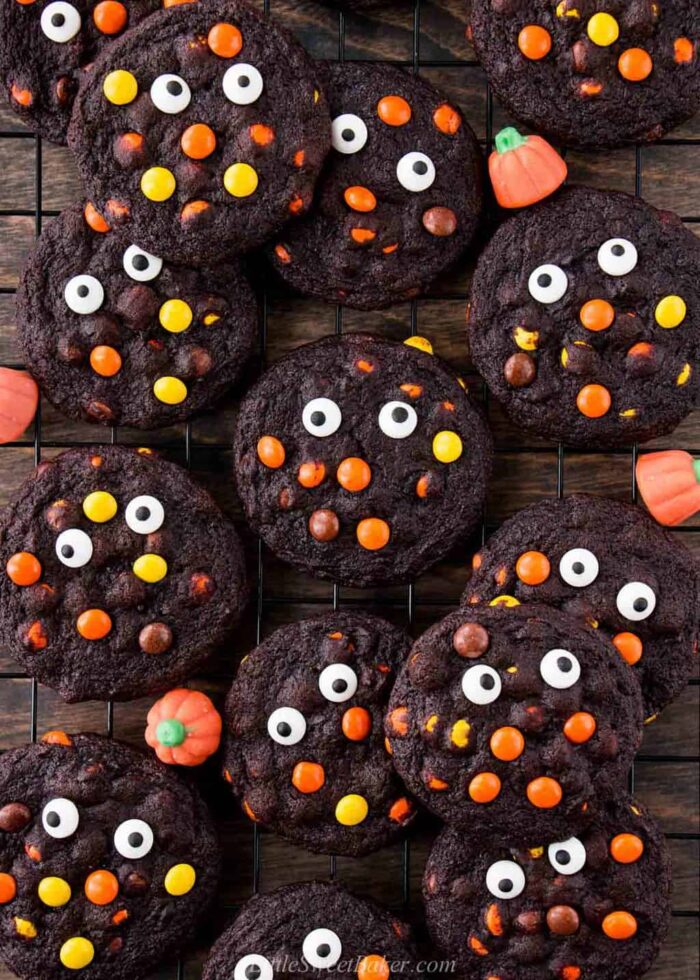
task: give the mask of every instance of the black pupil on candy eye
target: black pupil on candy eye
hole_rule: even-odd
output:
[[[557,665],[560,671],[566,673],[572,670],[572,662],[567,658],[563,657],[559,657],[557,660]]]
[[[62,27],[65,23],[65,15],[61,13],[56,13],[52,15],[51,20],[52,25],[56,27]]]
[[[246,968],[245,973],[247,980],[258,980],[261,974],[261,970],[259,966],[252,964]]]
[[[556,851],[555,857],[558,864],[565,865],[569,864],[571,860],[571,856],[568,852],[563,850]]]
[[[328,957],[331,951],[329,944],[320,944],[317,949],[317,953],[320,958],[324,958]]]
[[[427,173],[428,169],[427,164],[423,161],[416,161],[413,165],[413,171],[418,175],[423,175]]]
[[[77,293],[79,297],[84,298],[89,295],[89,288],[85,285],[80,285],[77,289]]]
[[[69,545],[63,545],[61,548],[61,553],[65,558],[69,558],[73,557],[74,553],[74,548]]]
[[[128,842],[131,847],[135,848],[139,848],[143,843],[143,835],[137,832],[134,832],[128,835]]]
[[[292,734],[292,729],[290,725],[286,722],[280,722],[277,726],[277,730],[278,734],[282,737],[287,737]]]
[[[487,674],[480,677],[480,683],[483,689],[488,690],[492,690],[495,686],[495,680],[491,675]]]
[[[406,408],[402,407],[395,407],[391,413],[393,421],[400,423],[405,422],[408,417],[408,412]]]
[[[584,564],[579,561],[573,563],[572,568],[573,572],[578,575],[582,574],[584,572],[585,568]]]
[[[514,886],[512,880],[504,879],[499,882],[499,890],[503,892],[508,893],[512,891]]]
[[[133,267],[138,271],[145,271],[148,267],[149,263],[147,257],[141,254],[137,254],[139,255],[134,256],[132,262]]]
[[[238,85],[241,87],[248,87],[250,84],[250,79],[247,75],[242,75],[238,77]]]
[[[50,811],[46,817],[46,822],[50,827],[55,828],[59,826],[61,821],[59,814],[54,811]]]
[[[334,692],[338,693],[342,693],[346,691],[348,686],[346,681],[342,679],[337,679],[332,682],[332,688]]]
[[[171,80],[166,83],[166,88],[169,93],[174,96],[180,95],[182,92],[182,86],[180,82],[173,80]]]
[[[138,507],[135,513],[136,518],[140,521],[146,521],[150,516],[150,511],[147,507],[143,506]]]
[[[648,606],[648,601],[643,598],[637,598],[633,603],[633,608],[638,612],[642,612],[646,610]]]
[[[318,427],[322,426],[325,423],[326,419],[325,413],[321,411],[314,411],[311,415],[310,420],[312,424]]]
[[[548,274],[545,273],[538,276],[537,282],[540,287],[545,288],[549,287],[552,282],[552,277]]]
[[[341,135],[343,140],[347,142],[351,142],[355,137],[354,131],[348,128],[342,131]]]
[[[617,245],[612,246],[611,251],[613,255],[619,257],[625,254],[625,250],[623,246],[619,244],[615,244]]]

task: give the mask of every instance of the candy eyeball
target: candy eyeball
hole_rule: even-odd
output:
[[[40,20],[41,30],[48,39],[56,43],[68,43],[78,34],[81,28],[81,15],[73,5],[63,0],[56,0],[47,5],[42,12]]]
[[[63,565],[72,568],[82,567],[89,563],[93,554],[93,547],[91,539],[87,533],[77,528],[71,528],[60,533],[56,541],[55,548],[56,554]]]
[[[532,297],[539,302],[546,305],[555,303],[564,296],[568,288],[568,279],[565,273],[559,266],[552,264],[543,264],[535,269],[531,274],[528,281],[528,289]]]
[[[496,670],[488,665],[482,664],[467,668],[462,677],[462,689],[465,696],[470,702],[480,705],[485,705],[493,702],[499,697],[502,687],[501,679]]]
[[[599,266],[603,272],[616,277],[624,276],[633,271],[638,262],[638,253],[634,244],[624,238],[612,238],[599,247],[597,258]]]
[[[633,621],[641,621],[647,619],[653,612],[656,606],[656,595],[650,586],[642,582],[629,582],[618,591],[616,599],[617,609],[624,618]]]
[[[488,868],[486,876],[486,885],[488,890],[494,897],[505,900],[516,898],[524,891],[526,881],[523,869],[515,862],[507,860],[501,860],[494,863]]]
[[[42,824],[45,831],[52,837],[58,839],[64,839],[74,835],[79,825],[79,813],[77,807],[71,800],[64,798],[55,798],[45,805],[42,812]]]
[[[581,673],[581,668],[578,659],[569,651],[562,649],[552,649],[545,654],[540,663],[540,674],[547,685],[555,689],[563,690],[574,686],[579,680]]]
[[[269,736],[277,743],[283,745],[295,745],[303,739],[307,728],[306,721],[302,713],[295,708],[286,706],[275,709],[268,718],[267,729]]]
[[[353,697],[358,687],[358,679],[354,670],[346,664],[330,664],[320,673],[318,683],[322,695],[329,701],[336,703],[341,703]]]
[[[367,142],[368,132],[366,125],[361,118],[354,114],[346,113],[333,119],[331,129],[332,145],[335,150],[346,155],[354,154],[363,149]]]
[[[560,576],[566,584],[579,588],[587,587],[595,581],[599,573],[599,563],[597,558],[590,550],[583,548],[575,548],[566,552],[560,560],[559,569]]]
[[[91,275],[83,274],[72,277],[65,286],[64,293],[65,302],[72,311],[81,315],[88,315],[94,313],[102,306],[105,297],[104,288],[98,279]]]
[[[180,76],[173,74],[164,74],[157,77],[151,85],[150,96],[153,103],[159,110],[167,114],[174,115],[183,112],[191,102],[191,92],[187,83]]]
[[[309,933],[304,939],[302,949],[304,959],[313,969],[327,969],[334,966],[339,960],[342,953],[342,945],[340,939],[336,933],[329,929],[323,928],[318,928]]]
[[[335,433],[341,425],[342,415],[339,407],[333,400],[323,397],[311,399],[304,407],[302,414],[302,422],[307,432],[320,438],[325,438]]]
[[[418,423],[417,413],[413,407],[401,401],[390,401],[383,405],[378,416],[378,423],[381,430],[384,434],[393,439],[405,439],[413,433]]]
[[[156,531],[162,526],[165,518],[165,512],[162,504],[158,499],[150,495],[141,495],[132,499],[127,505],[125,512],[125,519],[128,527],[137,534],[147,535]]]
[[[137,860],[147,856],[153,847],[154,837],[151,827],[143,820],[132,818],[121,823],[117,828],[114,835],[114,846],[120,855],[131,860]]]
[[[131,245],[125,251],[123,257],[123,266],[125,271],[130,278],[139,282],[145,282],[153,280],[160,274],[163,264],[163,259],[149,253],[135,245]]]
[[[234,968],[233,976],[234,980],[273,980],[274,973],[272,965],[266,957],[260,954],[253,953],[244,956],[238,960]]]
[[[548,859],[553,868],[559,873],[566,875],[572,875],[578,873],[584,866],[586,862],[586,850],[582,842],[575,836],[566,841],[550,844],[548,848]]]
[[[435,167],[431,159],[424,153],[417,151],[413,151],[404,155],[397,164],[396,172],[399,182],[406,190],[417,193],[427,190],[434,182],[436,175]]]
[[[263,91],[264,85],[262,76],[258,69],[250,64],[238,63],[227,69],[222,81],[224,94],[229,101],[237,105],[249,105],[258,100]]]

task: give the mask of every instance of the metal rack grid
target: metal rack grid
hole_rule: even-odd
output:
[[[34,144],[34,207],[30,209],[0,208],[0,218],[33,218],[35,235],[41,234],[43,219],[57,216],[60,212],[43,208],[43,160],[42,139],[28,131],[0,130],[0,139],[31,140]],[[303,602],[310,605],[328,605],[327,597],[265,594],[265,551],[262,541],[258,538],[255,576],[254,605],[256,643],[263,639],[266,614],[271,607]],[[464,69],[480,67],[478,60],[466,58],[444,59],[424,59],[420,53],[422,0],[413,0],[411,59],[392,59],[387,62],[417,73],[424,69]],[[1,448],[32,448],[35,466],[40,463],[43,449],[62,449],[98,443],[103,432],[108,431],[111,445],[119,442],[119,428],[95,429],[96,438],[89,441],[65,439],[59,441],[42,439],[42,416],[40,399],[33,440],[20,439]],[[556,496],[563,497],[565,459],[577,452],[564,446],[525,446],[517,445],[496,445],[497,454],[556,454]],[[31,684],[30,731],[32,742],[37,739],[38,683],[21,670],[0,670],[0,681],[26,679]],[[630,500],[636,504],[638,497],[635,469],[640,450],[635,444],[632,448],[607,450],[585,449],[585,455],[628,456],[630,465]],[[192,423],[184,425],[184,445],[168,440],[148,439],[158,449],[184,451],[185,465],[191,469],[193,453],[199,448],[193,438]],[[404,599],[381,599],[379,605],[403,610],[409,628],[414,622],[417,604],[414,585],[406,586]],[[410,880],[411,842],[409,838],[402,845],[400,880],[403,906],[408,906],[411,900]],[[253,826],[252,871],[253,892],[258,892],[261,874],[263,837],[257,824]],[[268,295],[262,295],[260,304],[259,363],[262,370],[266,363],[268,331]],[[491,150],[494,125],[494,100],[490,86],[486,80],[485,138],[478,140],[485,151]],[[661,766],[680,762],[700,764],[700,755],[642,755],[635,760]],[[634,182],[636,196],[642,195],[644,171],[644,147],[638,144],[635,148]],[[337,13],[337,60],[346,61],[346,16],[340,9]],[[670,138],[659,140],[654,146],[697,146],[700,160],[700,138]],[[340,587],[332,585],[332,607],[362,604],[362,598],[341,596]],[[700,832],[679,831],[665,834],[668,840],[700,841]],[[418,334],[418,300],[410,300],[410,335]],[[114,702],[105,703],[107,734],[112,738],[114,731]],[[700,920],[700,911],[674,908],[673,917]],[[179,958],[173,968],[172,980],[184,980],[186,959]],[[201,448],[209,452],[228,451],[228,444],[207,441]],[[480,532],[482,544],[495,528],[484,515]],[[335,333],[343,332],[343,307],[337,306],[335,312]],[[674,529],[676,533],[700,537],[700,527],[687,526]],[[428,604],[432,607],[451,607],[453,602],[431,596]],[[442,293],[440,300],[466,300],[465,293]],[[336,856],[328,858],[328,876],[334,879],[337,871]],[[484,383],[475,378],[484,402],[488,407],[489,394]],[[686,224],[700,224],[699,215],[681,215]],[[629,778],[629,791],[634,792],[636,773],[633,764]],[[271,0],[262,0],[265,16],[271,13]],[[15,294],[15,288],[0,287],[0,295]],[[685,447],[689,453],[700,456],[700,447]],[[689,683],[700,687],[700,678],[694,677]],[[225,905],[226,911],[233,912],[237,906]],[[15,363],[5,363],[6,367],[24,367]]]

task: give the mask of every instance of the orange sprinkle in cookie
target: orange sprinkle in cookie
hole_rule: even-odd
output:
[[[360,228],[352,228],[350,234],[351,238],[357,243],[362,245],[367,244],[375,239],[376,239],[376,232],[370,229]]]
[[[100,233],[107,233],[111,229],[105,220],[92,203],[87,202],[84,209],[84,218],[89,227],[94,231]]]
[[[581,969],[577,966],[573,965],[567,965],[562,968],[560,974],[562,980],[580,980],[582,973]]]
[[[499,936],[503,934],[504,929],[501,915],[497,903],[491,903],[488,908],[485,915],[485,922],[488,929],[492,935]]]
[[[410,121],[412,113],[410,105],[403,97],[396,95],[384,96],[378,103],[377,108],[377,113],[379,117],[385,124],[396,127],[402,126],[406,124]]]
[[[64,730],[52,730],[47,732],[42,736],[41,741],[42,743],[47,744],[60,745],[66,747],[70,747],[73,743],[69,735]]]
[[[546,555],[541,552],[535,551],[529,551],[520,555],[516,563],[516,573],[519,579],[525,584],[533,586],[539,585],[546,581],[549,577],[551,569],[550,563]]]
[[[304,206],[304,202],[302,197],[298,195],[294,195],[290,201],[288,207],[290,213],[294,214],[298,214],[303,210]]]
[[[587,97],[594,97],[599,95],[603,90],[603,84],[595,79],[586,79],[579,84],[579,91],[582,96]]]
[[[194,200],[185,204],[181,211],[180,218],[183,223],[186,223],[209,211],[211,207],[210,203],[203,200]]]
[[[518,36],[518,46],[522,54],[530,60],[540,60],[547,56],[551,50],[552,44],[552,39],[548,30],[540,25],[531,24],[524,27],[520,32]]]
[[[677,64],[686,64],[690,63],[694,60],[695,52],[695,47],[692,41],[686,37],[678,37],[674,43],[674,59]]]
[[[394,733],[402,736],[408,734],[408,709],[403,705],[392,710],[388,717],[388,726]]]
[[[475,936],[471,935],[468,940],[468,944],[471,950],[478,956],[484,956],[488,955],[489,951],[487,947]]]
[[[249,134],[253,142],[259,146],[268,146],[275,140],[275,132],[273,128],[265,124],[257,123],[249,126]]]
[[[291,261],[291,255],[287,248],[281,244],[277,244],[274,249],[276,255],[279,260],[285,264],[289,264]]]
[[[10,92],[12,100],[16,103],[26,108],[30,107],[33,103],[33,95],[30,89],[23,89],[13,83]]]

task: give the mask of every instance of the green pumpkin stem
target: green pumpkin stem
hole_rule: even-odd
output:
[[[695,474],[696,480],[700,483],[700,457],[693,459],[693,466]]]
[[[506,127],[499,132],[495,138],[495,146],[498,153],[503,154],[509,151],[517,149],[527,142],[527,137],[523,137],[515,127]]]
[[[176,719],[165,719],[158,724],[156,731],[156,737],[161,745],[168,748],[174,748],[183,744],[186,738],[186,729],[182,722]]]

